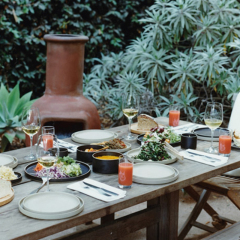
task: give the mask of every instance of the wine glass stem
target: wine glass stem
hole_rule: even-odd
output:
[[[32,157],[33,153],[33,148],[32,150],[33,146],[33,137],[34,136],[30,135],[30,154]]]
[[[46,169],[47,175],[47,192],[49,192],[50,191],[49,186],[49,170],[50,172],[49,168]]]
[[[213,149],[213,139],[214,131],[215,130],[211,129],[211,149]]]
[[[128,135],[131,135],[131,123],[132,119],[130,118],[128,118],[129,124],[129,131]]]

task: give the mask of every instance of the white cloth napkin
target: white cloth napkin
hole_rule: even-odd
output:
[[[121,190],[117,188],[109,186],[109,185],[96,181],[92,179],[83,179],[85,180],[81,181],[68,185],[67,188],[84,193],[85,194],[100,200],[107,202],[113,201],[118,199],[123,198],[126,196],[126,191]],[[84,184],[83,181],[87,183],[91,184],[95,186],[101,187],[105,189],[113,192],[119,194],[118,196],[116,195],[108,196],[101,194],[98,190],[91,187],[87,188],[85,187],[88,186]]]
[[[174,127],[172,127],[172,129],[175,133],[179,134],[192,132],[194,130],[199,128],[203,128],[207,126],[204,125],[192,123],[190,123],[185,125]]]
[[[215,166],[219,166],[224,164],[227,163],[228,159],[228,157],[225,157],[212,154],[207,153],[200,151],[189,149],[185,150],[187,151],[182,151],[178,153],[183,156],[184,156],[184,158],[198,162],[208,165]],[[207,156],[218,159],[220,161],[215,161],[211,159],[205,158],[204,156]],[[192,153],[199,154],[203,156],[192,155],[191,154]],[[190,153],[190,156],[189,154]]]
[[[67,148],[69,152],[76,152],[77,151],[77,147],[80,145],[75,145],[64,141],[59,139],[58,140],[59,147],[63,147]]]

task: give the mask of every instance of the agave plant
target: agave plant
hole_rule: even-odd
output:
[[[0,135],[2,136],[1,149],[2,153],[6,148],[8,144],[8,143],[12,143],[13,139],[17,136],[20,140],[25,138],[25,134],[21,131],[19,129],[21,126],[21,115],[23,111],[24,108],[26,107],[30,108],[34,100],[30,101],[31,96],[32,92],[30,92],[24,95],[20,98],[20,93],[18,84],[13,88],[11,92],[8,92],[6,88],[3,84],[1,84],[0,93]]]

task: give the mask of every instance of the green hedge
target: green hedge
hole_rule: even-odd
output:
[[[142,30],[141,25],[136,21],[143,16],[147,7],[153,4],[153,0],[136,0],[131,1],[123,0],[39,0],[17,0],[13,1],[5,0],[1,0],[0,6],[0,82],[3,82],[10,90],[20,81],[21,91],[22,94],[33,90],[33,98],[41,96],[44,90],[44,86],[46,57],[46,48],[43,36],[49,33],[83,34],[89,37],[90,41],[86,44],[85,65],[85,73],[89,73],[93,63],[91,59],[113,52],[119,52],[124,49],[131,39],[135,38],[141,34]]]

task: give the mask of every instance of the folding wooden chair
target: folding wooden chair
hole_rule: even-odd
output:
[[[197,227],[212,233],[224,228],[227,224],[227,222],[231,224],[235,224],[235,221],[224,217],[218,214],[207,202],[207,201],[212,191],[213,192],[226,196],[233,202],[236,207],[240,210],[240,179],[233,178],[221,176],[217,176],[217,177],[201,182],[195,185],[203,189],[203,190],[200,196],[195,189],[191,186],[184,188],[184,189],[197,203],[186,221],[180,230],[178,236],[178,240],[184,239],[187,234],[190,230],[192,226]],[[212,217],[213,221],[212,223],[214,227],[208,226],[196,221],[198,217],[202,210],[203,209]]]

